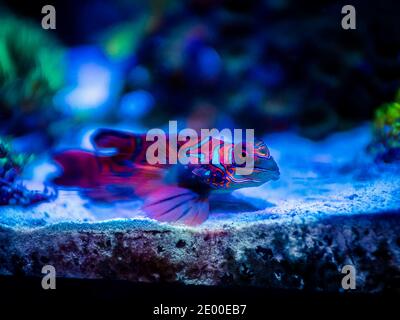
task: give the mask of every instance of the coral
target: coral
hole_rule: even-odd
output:
[[[31,160],[32,156],[17,154],[12,151],[11,145],[9,140],[0,137],[0,205],[20,205],[25,206],[49,199],[49,195],[44,194],[27,190],[18,180],[20,174],[24,165]]]
[[[400,160],[400,102],[390,102],[392,103],[387,103],[381,106],[376,112],[374,123],[374,141],[370,147],[370,150],[377,155],[377,159],[382,160],[385,162],[391,162]]]

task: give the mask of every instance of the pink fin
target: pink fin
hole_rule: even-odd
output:
[[[202,198],[196,193],[188,189],[170,186],[166,186],[147,195],[143,209],[148,215],[150,217],[163,222],[175,222],[192,226],[199,225],[207,219],[209,214],[209,206],[208,199]]]

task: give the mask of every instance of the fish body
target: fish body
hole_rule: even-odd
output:
[[[258,186],[270,180],[276,180],[279,176],[279,169],[264,143],[257,141],[253,147],[254,167],[251,174],[241,176],[238,169],[245,166],[232,160],[233,156],[234,145],[215,138],[200,139],[185,141],[177,141],[175,147],[158,150],[158,157],[165,160],[160,163],[149,164],[149,149],[155,143],[145,135],[134,134],[121,131],[106,129],[99,129],[92,137],[92,141],[95,151],[71,150],[60,152],[54,155],[54,159],[62,169],[62,175],[54,179],[55,185],[76,188],[88,197],[102,201],[111,201],[126,200],[138,197],[144,200],[143,210],[151,217],[161,221],[182,223],[188,225],[197,225],[206,220],[209,214],[209,205],[208,200],[210,192],[229,192],[238,188]],[[183,165],[173,156],[171,151],[186,155],[190,161]],[[243,157],[247,151],[248,143],[243,143]],[[171,142],[167,140],[167,146]]]

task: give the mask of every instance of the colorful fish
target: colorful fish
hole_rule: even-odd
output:
[[[149,164],[146,154],[148,149],[154,142],[146,141],[146,136],[109,129],[99,129],[91,138],[96,151],[70,150],[58,153],[54,157],[55,161],[59,164],[63,171],[62,175],[54,180],[57,185],[67,187],[75,187],[92,199],[107,201],[127,200],[137,197],[143,199],[143,209],[150,217],[161,221],[182,223],[188,225],[199,225],[209,217],[209,198],[210,192],[228,192],[241,188],[258,186],[270,180],[277,180],[279,176],[279,170],[266,145],[259,140],[250,148],[248,142],[243,144],[243,156],[250,149],[254,150],[254,168],[251,174],[245,175],[239,175],[240,169],[245,164],[239,164],[224,154],[233,152],[234,145],[211,137],[206,141],[197,140],[192,144],[178,141],[177,148],[185,148],[187,154],[199,157],[210,156],[208,164],[180,164],[169,164],[170,155],[167,147],[166,154],[167,164]],[[209,148],[208,154],[201,153],[201,148],[206,143]]]

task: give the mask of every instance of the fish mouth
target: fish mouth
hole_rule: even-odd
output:
[[[267,161],[263,161],[254,166],[254,170],[258,171],[259,172],[277,172],[279,175],[279,168],[277,164],[273,158],[271,156]]]
[[[259,167],[254,167],[253,172],[258,173],[266,173],[271,178],[269,179],[275,180],[279,179],[280,175],[280,173],[279,169],[274,169]]]
[[[260,161],[255,165],[253,166],[251,175],[244,175],[239,179],[234,182],[238,182],[261,183],[266,182],[272,180],[278,180],[280,176],[280,172],[278,167],[276,163],[272,157],[265,161]]]
[[[260,164],[254,166],[253,171],[256,173],[267,175],[269,179],[274,180],[275,180],[279,179],[280,173],[279,168],[275,161],[274,161],[272,157],[269,160],[269,161],[261,163],[261,167]]]

